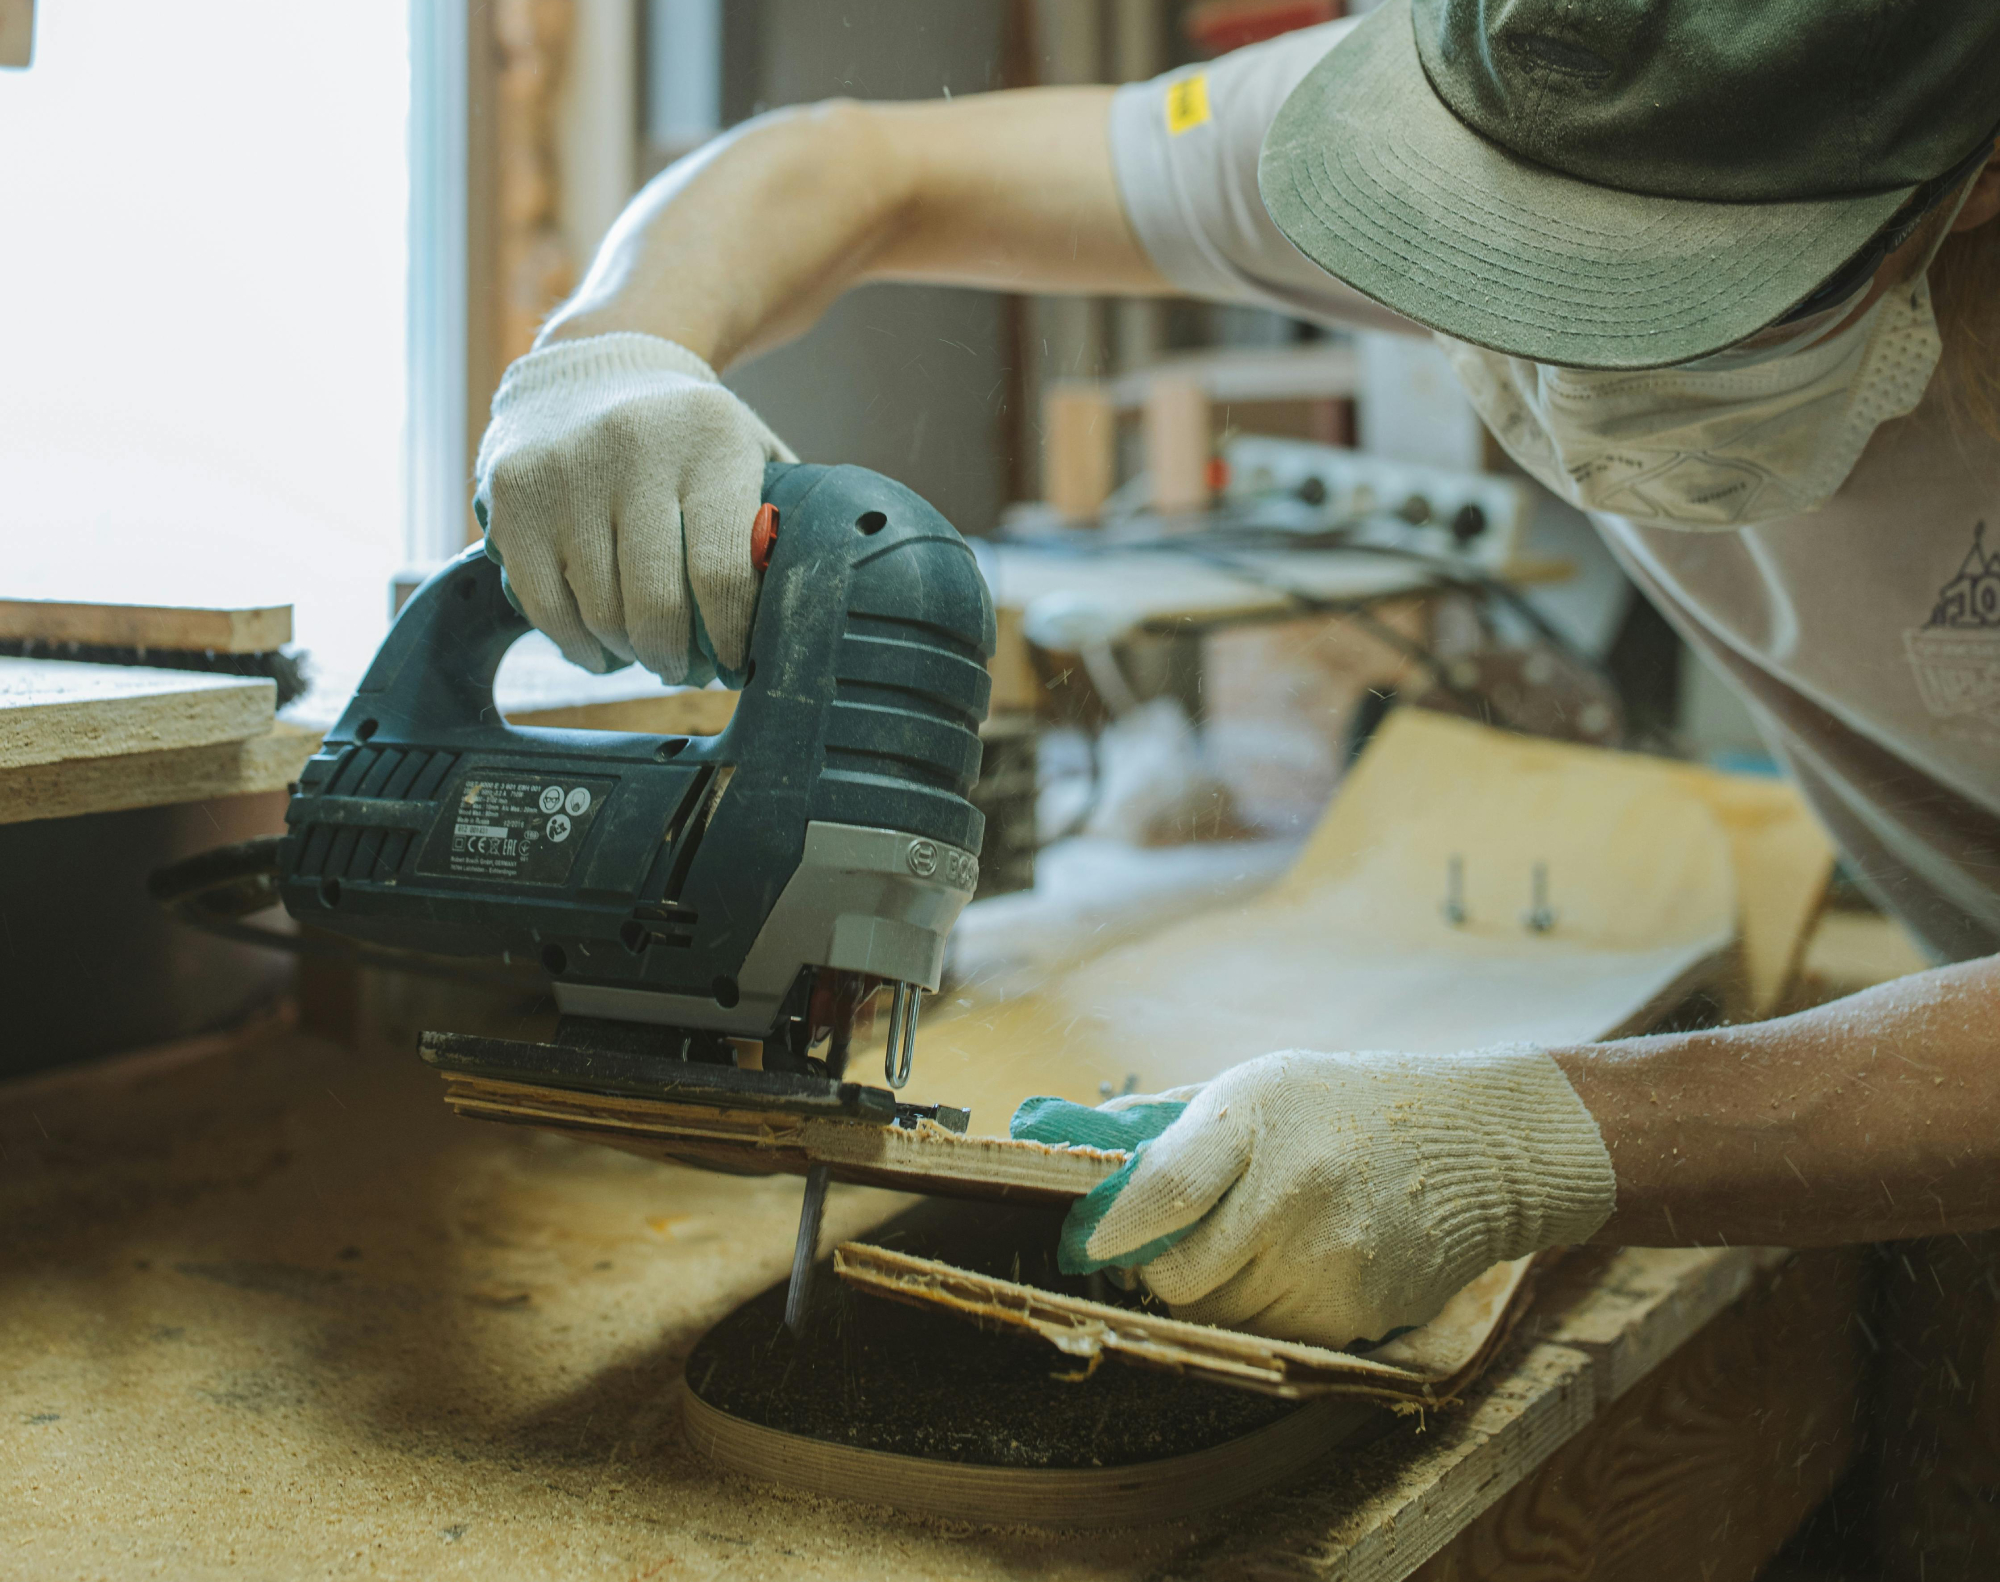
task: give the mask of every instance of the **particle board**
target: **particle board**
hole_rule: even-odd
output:
[[[275,685],[270,680],[86,663],[0,658],[0,770],[235,742],[268,732],[275,717]]]
[[[320,732],[280,720],[262,734],[235,741],[0,770],[0,824],[197,801],[285,789],[321,742]]]
[[[290,605],[243,608],[208,608],[114,604],[23,599],[0,599],[0,639],[144,649],[149,648],[240,655],[273,652],[293,640],[293,613]]]

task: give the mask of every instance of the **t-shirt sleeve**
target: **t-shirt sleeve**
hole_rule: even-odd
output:
[[[1318,268],[1282,235],[1264,207],[1257,185],[1257,164],[1265,133],[1294,87],[1357,23],[1351,18],[1300,30],[1206,63],[1119,88],[1112,101],[1110,143],[1117,183],[1128,219],[1156,268],[1185,293],[1201,298],[1269,307],[1303,318],[1408,330],[1416,327]]]

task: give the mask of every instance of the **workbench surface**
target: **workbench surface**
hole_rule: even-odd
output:
[[[1400,1577],[1459,1534],[1426,1574],[1523,1519],[1501,1498],[1547,1457],[1613,1418],[1698,1464],[1703,1532],[1732,1523],[1767,1549],[1845,1460],[1842,1357],[1796,1373],[1819,1421],[1793,1431],[1764,1310],[1837,1310],[1845,1267],[1764,1252],[1639,1252],[1575,1259],[1552,1279],[1523,1333],[1464,1406],[1426,1421],[1387,1419],[1368,1443],[1336,1451],[1296,1485],[1194,1523],[1081,1535],[943,1524],[784,1492],[719,1472],[685,1447],[678,1426],[681,1361],[710,1323],[786,1272],[798,1199],[797,1181],[706,1176],[537,1133],[456,1121],[406,1045],[355,1052],[277,1024],[0,1088],[0,1571],[23,1577],[109,1574],[549,1577],[1282,1575]],[[1621,1553],[1686,1516],[1649,1467],[1635,1505],[1613,1455],[1596,1505],[1570,1500]],[[1648,1372],[1714,1315],[1735,1340],[1660,1406]],[[829,1237],[857,1235],[904,1201],[887,1193],[836,1187],[827,1212]]]

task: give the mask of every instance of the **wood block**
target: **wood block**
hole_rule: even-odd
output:
[[[1043,494],[1047,502],[1068,518],[1096,517],[1115,482],[1117,422],[1115,411],[1103,386],[1093,381],[1059,381],[1048,386],[1043,395]]]
[[[0,770],[238,741],[269,731],[274,719],[276,686],[269,680],[97,664],[0,658]]]
[[[0,601],[0,639],[238,654],[271,652],[293,640],[292,606],[254,608],[196,608],[6,599]]]
[[[1143,412],[1145,464],[1150,480],[1152,508],[1163,513],[1199,510],[1207,506],[1211,496],[1209,466],[1212,456],[1212,421],[1209,397],[1199,381],[1189,376],[1160,375],[1149,382]]]

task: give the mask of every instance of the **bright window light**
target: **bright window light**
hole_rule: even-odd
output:
[[[409,17],[390,0],[332,7],[243,0],[43,0],[33,67],[0,76],[0,593],[149,603],[293,603],[296,635],[328,682],[351,682],[386,625],[386,580],[402,560]]]

